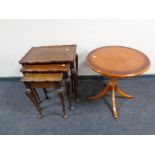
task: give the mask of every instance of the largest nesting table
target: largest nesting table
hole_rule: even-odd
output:
[[[76,53],[76,45],[59,45],[57,46],[47,46],[33,47],[23,56],[19,62],[21,65],[22,63],[22,69],[20,70],[24,75],[25,76],[21,79],[27,83],[27,79],[28,81],[29,79],[29,83],[34,86],[34,93],[36,97],[37,95],[37,99],[39,102],[39,97],[35,89],[37,87],[42,87],[46,95],[46,98],[48,98],[46,89],[44,89],[49,87],[49,86],[54,84],[56,88],[60,88],[60,84],[59,83],[64,76],[66,84],[67,91],[67,95],[69,99],[70,104],[71,103],[70,96],[70,89],[71,83],[72,81],[72,89],[75,94],[76,102],[78,99],[78,56]],[[40,115],[41,115],[41,109],[37,107]],[[39,81],[41,79],[42,82],[40,86]],[[70,75],[68,74],[71,74],[71,82],[70,81]],[[32,101],[34,97],[31,95]],[[26,87],[29,87],[28,86],[26,83]],[[65,109],[64,111],[63,109],[64,113],[65,115]],[[63,104],[63,108],[64,110],[64,106]]]
[[[148,57],[143,53],[135,49],[130,48],[121,46],[106,46],[94,50],[88,54],[86,60],[91,69],[110,79],[103,89],[97,95],[93,96],[89,96],[88,99],[93,100],[95,100],[105,95],[108,91],[112,91],[112,109],[114,117],[114,118],[118,118],[118,116],[116,108],[116,103],[115,94],[117,93],[123,97],[129,99],[133,98],[133,96],[127,94],[120,89],[117,84],[118,79],[123,78],[125,78],[137,76],[143,73],[149,69],[150,65],[150,61]]]
[[[32,47],[22,58],[19,62],[24,67],[28,68],[28,66],[32,66],[31,68],[34,66],[32,65],[37,65],[37,69],[40,65],[40,69],[42,70],[42,65],[44,65],[49,66],[48,68],[50,68],[51,63],[52,64],[58,64],[61,66],[54,69],[56,70],[53,72],[59,72],[59,71],[63,65],[69,64],[71,73],[71,76],[72,86],[74,90],[76,100],[80,100],[78,98],[78,76],[78,56],[76,53],[76,45],[58,45],[56,46],[48,46]]]

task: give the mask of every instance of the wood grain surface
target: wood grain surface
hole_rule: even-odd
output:
[[[86,60],[89,66],[95,71],[103,75],[108,77],[115,78],[129,77],[139,75],[143,73],[149,69],[150,65],[150,61],[148,57],[143,53],[137,50],[131,48],[120,46],[106,46],[94,50],[88,54]]]
[[[19,62],[21,64],[35,64],[56,63],[60,63],[73,62],[75,60],[76,54],[76,45],[63,45],[61,46],[49,46],[33,47],[23,56]]]

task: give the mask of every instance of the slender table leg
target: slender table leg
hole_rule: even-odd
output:
[[[72,69],[71,72],[74,86],[73,86],[76,100],[76,102],[79,102],[79,92],[78,81],[78,77],[77,73],[75,69]]]
[[[36,96],[35,98],[35,94],[34,94],[32,89],[27,89],[26,88],[25,93],[31,100],[33,104],[37,110],[39,114],[38,118],[42,118],[42,114],[41,109],[38,102]]]
[[[60,89],[57,89],[58,94],[61,100],[62,110],[63,110],[64,118],[68,118],[68,116],[65,109],[64,97],[64,93],[63,88],[58,88]]]
[[[89,96],[88,99],[91,100],[95,100],[100,98],[106,94],[109,90],[109,87],[111,87],[107,84],[104,89],[100,91],[97,95],[93,96]]]
[[[78,71],[78,55],[76,55],[76,57],[75,61],[73,61],[70,66],[71,75],[72,83],[72,90],[73,90],[75,94],[76,102],[79,102],[79,89],[78,85],[79,85],[78,73],[77,69]],[[76,61],[76,66],[75,68],[75,63]]]
[[[117,109],[116,108],[116,104],[115,93],[115,89],[113,87],[112,92],[112,109],[114,117],[114,118],[118,118]]]
[[[117,87],[119,86],[115,86],[115,89],[116,93],[125,98],[130,99],[135,98],[131,95],[129,95],[124,92]]]
[[[78,74],[78,55],[76,53],[76,60],[75,58],[76,65],[76,69]]]
[[[78,55],[76,53],[76,60],[75,58],[76,65],[77,77],[78,86],[80,83],[78,76]]]
[[[35,94],[38,101],[39,102],[40,102],[40,98],[35,88],[31,89],[34,91],[34,95]]]
[[[111,89],[112,93],[112,111],[115,119],[116,118],[117,120],[118,116],[116,106],[116,102],[115,93],[116,81],[114,80],[110,80],[109,84],[111,85],[112,91]]]
[[[134,97],[132,96],[127,94],[118,88],[117,84],[117,80],[115,79],[110,79],[107,84],[106,84],[104,89],[100,91],[97,95],[93,96],[89,96],[88,99],[91,100],[95,100],[100,98],[105,95],[106,95],[106,93],[110,91],[111,93],[112,91],[112,110],[114,117],[114,118],[118,118],[118,116],[116,106],[116,98],[115,94],[117,93],[122,97],[129,99],[131,99]]]
[[[70,78],[66,78],[68,79],[65,79],[66,87],[67,96],[69,103],[70,107],[70,110],[73,110],[74,109],[71,102],[71,82]]]
[[[39,103],[39,99],[35,91],[33,90],[36,90],[32,88],[30,83],[24,82],[26,88],[25,93],[30,99],[38,112],[39,116],[38,114],[38,118],[42,118],[42,114],[41,109]]]
[[[45,96],[46,99],[49,99],[48,94],[46,93],[48,93],[46,89],[44,87],[43,89]]]

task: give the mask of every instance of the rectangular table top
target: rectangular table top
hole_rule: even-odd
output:
[[[65,72],[69,71],[70,67],[70,64],[68,63],[64,64],[47,64],[31,65],[23,65],[23,66],[20,71],[24,73],[41,73],[39,72],[43,73],[47,73],[60,72]]]
[[[40,74],[27,73],[22,77],[21,81],[26,82],[58,82],[62,81],[63,73],[55,73],[49,74],[51,73],[43,74],[40,73]]]
[[[58,63],[62,63],[73,62],[75,60],[76,54],[76,45],[63,45],[61,46],[49,46],[33,47],[23,56],[19,62],[21,64],[41,64]]]

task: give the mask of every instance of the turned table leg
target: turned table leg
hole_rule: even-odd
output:
[[[63,112],[64,116],[64,118],[68,118],[68,116],[66,112],[65,107],[64,97],[64,93],[63,88],[58,88],[60,89],[57,89],[58,94],[60,98]]]
[[[68,79],[65,79],[66,86],[66,90],[67,96],[69,102],[70,108],[70,110],[73,110],[74,109],[71,102],[71,82],[70,78],[66,78]]]
[[[76,60],[75,58],[76,66],[76,70],[78,74],[78,55],[76,53]]]
[[[116,118],[117,120],[118,116],[116,106],[116,102],[115,93],[116,81],[115,80],[111,80],[110,79],[109,84],[111,88],[110,88],[112,92],[112,111],[115,119]]]
[[[71,76],[73,83],[74,92],[75,94],[76,102],[79,102],[79,91],[78,82],[78,78],[77,71],[74,69],[72,69],[71,72]]]

